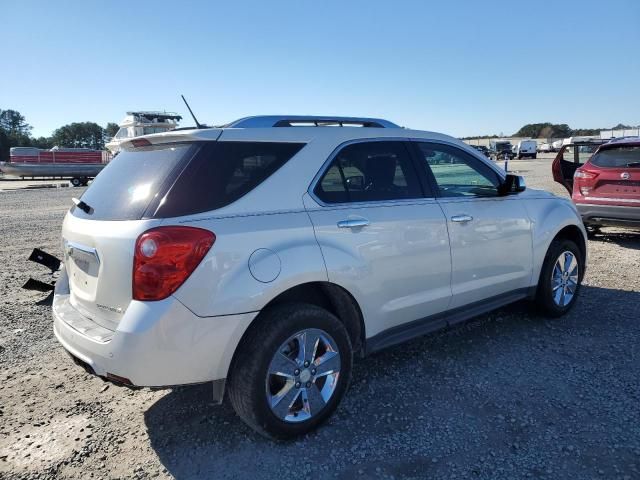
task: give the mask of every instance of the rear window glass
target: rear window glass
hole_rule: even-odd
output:
[[[129,151],[122,151],[100,172],[82,196],[82,200],[94,210],[89,214],[76,207],[72,208],[72,214],[77,217],[95,220],[133,220],[142,218],[150,203],[159,196],[166,187],[166,181],[176,175],[171,172],[180,171],[186,161],[200,148],[193,144],[172,144],[158,147],[147,147]]]
[[[229,205],[255,188],[281,167],[305,145],[300,143],[262,142],[212,142],[205,144],[171,188],[153,216],[163,218],[180,216],[213,210]]]
[[[606,149],[599,152],[593,156],[590,163],[597,166],[607,168],[613,168],[640,167],[640,147],[636,146],[629,146],[610,149]]]

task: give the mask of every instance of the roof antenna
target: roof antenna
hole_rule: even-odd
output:
[[[195,122],[197,128],[200,129],[205,128],[207,127],[202,124],[200,124],[194,114],[184,96],[185,95],[181,95],[181,96],[191,115]]]

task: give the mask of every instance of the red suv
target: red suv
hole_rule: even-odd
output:
[[[568,189],[585,225],[590,231],[595,231],[601,226],[619,226],[640,228],[640,137],[618,139],[602,144],[583,142],[563,146],[554,161],[552,168],[554,180],[562,184]]]

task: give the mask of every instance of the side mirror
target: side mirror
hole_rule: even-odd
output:
[[[506,178],[500,186],[499,191],[500,195],[507,195],[522,192],[526,190],[526,186],[525,182],[524,177],[517,175],[507,174]]]
[[[364,190],[364,176],[360,175],[356,176],[351,176],[346,178],[346,182],[349,189],[350,190]]]

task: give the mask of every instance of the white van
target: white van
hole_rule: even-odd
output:
[[[518,159],[521,159],[527,157],[533,158],[537,158],[537,142],[534,140],[523,140],[519,141],[516,147],[516,151],[514,152]]]

